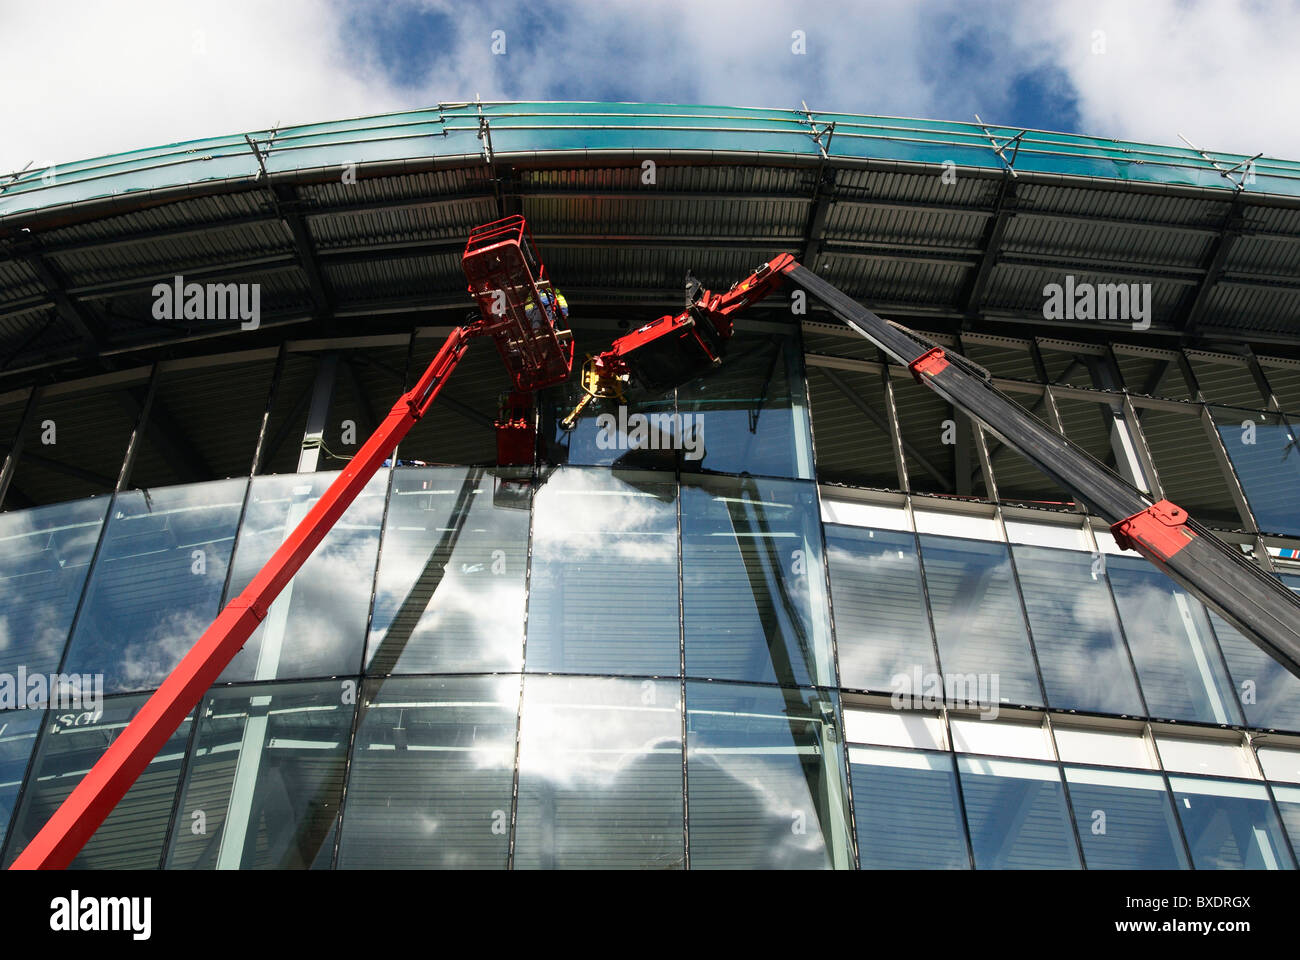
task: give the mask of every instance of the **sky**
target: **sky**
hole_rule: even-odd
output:
[[[881,115],[984,122],[1173,145],[1183,136],[1203,149],[1300,159],[1300,0],[910,0],[841,2],[749,0],[577,0],[555,3],[508,0],[117,0],[0,0],[0,57],[11,87],[0,103],[0,173],[197,138],[475,99],[608,100],[793,108]]]

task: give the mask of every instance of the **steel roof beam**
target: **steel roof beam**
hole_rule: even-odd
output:
[[[1204,273],[1187,310],[1175,320],[1175,327],[1185,339],[1199,335],[1198,327],[1205,314],[1211,294],[1219,280],[1234,244],[1242,229],[1242,201],[1239,193],[1234,197],[1225,216],[1219,235],[1210,251]]]
[[[20,257],[35,274],[46,291],[58,314],[76,334],[81,341],[83,355],[97,355],[104,344],[104,339],[98,323],[74,298],[76,293],[65,286],[64,280],[56,268],[47,262],[40,253],[30,252]]]
[[[1015,182],[1008,176],[1002,181],[982,243],[982,255],[963,298],[963,314],[973,319],[979,312],[1001,250],[1006,231],[1016,211],[1017,199]]]
[[[131,419],[138,420],[144,415],[144,431],[150,442],[174,469],[183,482],[199,482],[214,479],[216,474],[201,452],[189,442],[190,432],[181,427],[159,397],[155,394],[146,415],[145,408],[147,390],[138,386],[127,388],[114,394]]]
[[[303,218],[296,210],[298,198],[293,186],[284,186],[269,187],[281,220],[290,232],[300,268],[306,276],[317,320],[328,329],[333,319],[333,296],[319,268],[310,233]]]

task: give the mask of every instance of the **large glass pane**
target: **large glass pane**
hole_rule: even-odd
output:
[[[1272,789],[1286,832],[1290,839],[1293,855],[1300,861],[1300,787],[1275,785]]]
[[[678,606],[677,489],[671,474],[559,467],[539,485],[534,504],[526,663],[527,671],[679,676],[681,654]]]
[[[648,680],[527,676],[525,681],[519,743],[519,784],[514,866],[521,869],[556,868],[619,868],[670,869],[684,866],[684,813],[682,787],[681,702],[680,683]]]
[[[1099,558],[1077,551],[1015,545],[1012,550],[1050,707],[1139,716],[1143,709]]]
[[[678,389],[677,406],[683,418],[692,417],[691,426],[703,440],[702,457],[682,459],[682,469],[782,477],[812,478],[811,437],[802,372],[802,356],[797,335],[740,332],[729,343],[723,365],[709,374],[692,380]]]
[[[825,530],[841,687],[881,691],[897,689],[897,677],[910,677],[918,668],[924,675],[936,671],[914,535],[909,533],[827,524]]]
[[[156,689],[217,615],[247,482],[241,479],[156,489],[127,491],[117,495],[65,663],[70,672],[104,674],[107,693]]]
[[[1078,834],[1088,869],[1187,869],[1188,865],[1170,800],[1162,778],[1159,774],[1068,766],[1065,771]]]
[[[376,674],[493,671],[519,671],[522,662],[529,495],[526,475],[478,468],[399,468],[394,475],[379,562],[375,603],[367,647],[367,672]]]
[[[1176,805],[1196,869],[1293,869],[1291,854],[1266,789],[1262,783],[1179,776],[1170,776],[1170,784],[1175,796]]]
[[[782,868],[849,868],[853,867],[841,737],[836,723],[837,697],[829,692],[700,682],[687,682],[688,753],[687,757],[691,868],[767,869]]]
[[[0,515],[0,673],[16,675],[20,666],[30,673],[48,674],[58,669],[110,497],[104,497]]]
[[[1260,531],[1300,537],[1300,432],[1281,415],[1226,408],[1210,408],[1216,425]]]
[[[146,696],[132,696],[107,699],[99,711],[67,712],[53,710],[46,716],[45,732],[32,766],[20,811],[15,816],[5,858],[6,868],[44,825],[145,704]],[[163,744],[160,750],[75,858],[71,867],[90,869],[158,869],[177,792],[177,783],[192,727],[188,716]]]
[[[989,691],[993,702],[1039,705],[1043,702],[1018,596],[1016,592],[1008,548],[1004,544],[922,534],[920,538],[922,559],[943,672],[947,675],[958,674],[976,678],[976,689]]]
[[[1108,574],[1150,714],[1154,717],[1237,725],[1243,721],[1203,606],[1147,561],[1138,557],[1112,557],[1107,561]]]
[[[681,506],[686,669],[689,676],[801,685],[834,683],[827,593],[820,541],[821,534],[815,487],[810,483],[715,477],[683,481]]]
[[[328,868],[332,863],[336,821],[343,787],[347,746],[358,691],[354,680],[222,688],[209,693],[201,704],[199,727],[178,810],[167,862],[168,869],[283,869]]]
[[[669,389],[665,395],[645,395],[643,391],[633,389],[627,394],[625,403],[608,400],[591,402],[580,415],[571,430],[564,430],[561,423],[585,395],[576,377],[565,384],[542,394],[543,428],[548,439],[543,448],[545,459],[554,464],[616,466],[629,469],[652,469],[675,470],[683,458],[701,459],[705,437],[694,417],[684,422],[676,412],[675,390]],[[586,340],[580,340],[585,349],[591,350]]]
[[[514,677],[399,678],[366,681],[348,779],[337,863],[340,868],[393,869],[433,868],[452,869],[506,868],[508,851],[519,679]]]
[[[38,733],[44,719],[44,712],[40,710],[20,709],[0,713],[0,848],[2,846],[27,769],[29,760]]]
[[[387,470],[379,470],[271,606],[267,616],[220,677],[224,681],[257,680],[344,675],[358,672],[362,659],[388,474]],[[336,478],[338,473],[280,475],[254,478],[236,547],[228,598],[238,596]]]
[[[1215,611],[1207,610],[1222,650],[1240,702],[1250,726],[1285,730],[1300,731],[1300,680]],[[1282,577],[1284,582],[1294,578]]]
[[[952,757],[947,754],[860,747],[848,748],[860,865],[861,869],[970,869],[970,865]]]
[[[972,847],[977,869],[1077,869],[1080,865],[1060,776],[1055,765],[1040,763],[959,756],[958,764]]]

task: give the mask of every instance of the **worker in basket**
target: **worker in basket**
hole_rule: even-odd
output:
[[[539,290],[541,305],[530,295],[524,306],[526,315],[534,331],[539,333],[544,332],[547,326],[555,326],[558,320],[567,322],[568,312],[567,302],[561,292],[557,289],[547,286]]]

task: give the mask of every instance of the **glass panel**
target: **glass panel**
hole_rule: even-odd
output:
[[[960,756],[957,760],[971,841],[977,869],[1077,869],[1080,865],[1059,773],[1054,765],[1008,760],[997,760]]]
[[[518,672],[522,664],[525,587],[530,491],[525,474],[479,468],[401,468],[394,475],[379,561],[375,605],[367,646],[367,672],[380,674],[489,671]]]
[[[841,685],[846,688],[899,691],[895,677],[910,678],[917,669],[926,675],[936,672],[933,647],[924,600],[915,539],[912,534],[827,524],[825,531]]]
[[[516,677],[367,680],[348,778],[337,865],[341,868],[386,869],[505,869],[508,852],[519,683]]]
[[[1221,724],[1240,724],[1242,719],[1223,666],[1221,656],[1202,605],[1144,559],[1112,556],[1107,562],[1108,575],[1151,716]]]
[[[21,709],[0,713],[0,846],[2,846],[26,772],[31,753],[39,730],[44,719],[44,712],[40,710]]]
[[[1300,861],[1300,787],[1274,787],[1273,790],[1278,809],[1292,846],[1293,855]]]
[[[20,666],[30,673],[46,674],[57,671],[110,498],[105,497],[0,515],[0,673],[16,675]]]
[[[682,469],[766,476],[812,478],[811,444],[798,335],[739,332],[728,344],[723,366],[704,376],[690,381],[678,389],[678,409],[684,418],[690,414],[697,434],[703,437],[703,456],[697,459],[682,458]]]
[[[1054,722],[1052,728],[1059,757],[1062,761],[1111,766],[1120,766],[1151,770],[1157,769],[1158,765],[1146,739],[1141,732],[1073,728]]]
[[[1266,532],[1300,537],[1300,434],[1281,415],[1224,408],[1211,408],[1215,423],[1260,530]]]
[[[952,756],[946,754],[853,747],[849,749],[850,770],[856,819],[860,869],[970,869]]]
[[[224,681],[344,675],[358,672],[362,657],[388,474],[387,470],[377,472],[269,609],[268,615],[219,678]],[[238,596],[325,491],[338,473],[317,473],[254,478],[236,548],[228,598]]]
[[[837,697],[827,692],[699,682],[687,682],[688,762],[691,868],[767,869],[780,868],[852,868],[852,858],[841,739],[836,730]]]
[[[951,717],[950,724],[954,749],[959,752],[1040,760],[1055,760],[1055,755],[1046,729],[1041,723],[991,722],[985,719]]]
[[[1300,784],[1300,749],[1289,749],[1277,747],[1267,747],[1260,745],[1255,748],[1256,755],[1267,780]]]
[[[1249,726],[1256,727],[1300,731],[1300,678],[1291,673],[1215,611],[1207,610],[1226,661]]]
[[[815,486],[809,483],[718,477],[682,482],[683,595],[687,675],[786,684],[834,684],[829,617]]]
[[[1188,864],[1163,778],[1159,774],[1067,767],[1065,772],[1085,860],[1089,869],[1188,869]]]
[[[247,483],[242,479],[121,493],[116,498],[65,663],[68,672],[103,673],[107,693],[156,689],[218,614],[229,561]]]
[[[1012,550],[1050,707],[1139,716],[1143,710],[1099,560],[1081,552],[1015,545]]]
[[[144,695],[105,700],[101,710],[72,713],[50,711],[44,733],[5,854],[6,868],[34,837],[145,703]],[[189,739],[192,721],[187,716],[76,857],[71,867],[90,869],[158,869],[176,794],[179,774]]]
[[[670,474],[559,468],[538,486],[534,505],[526,661],[529,672],[578,672],[671,676],[680,674],[676,484]]]
[[[528,676],[525,681],[520,731],[518,808],[514,862],[515,868],[621,868],[670,869],[684,866],[684,813],[682,787],[681,701],[680,683],[648,680],[542,677]]]
[[[1186,777],[1169,777],[1178,812],[1196,869],[1294,869],[1286,839],[1263,784],[1236,781]]]
[[[1246,744],[1240,740],[1199,740],[1158,734],[1155,739],[1164,770],[1204,775],[1260,779]]]
[[[1039,705],[1043,702],[1013,576],[1008,548],[1004,544],[924,535],[920,536],[922,559],[941,663],[945,675],[961,674],[977,679],[979,691],[987,690],[992,702]]]
[[[336,820],[343,787],[346,754],[357,692],[354,679],[306,684],[226,688],[209,693],[203,702],[194,752],[188,769],[167,863],[168,868],[203,869],[281,869],[328,868],[332,862]]]
[[[684,423],[676,411],[675,393],[670,388],[664,396],[647,396],[635,389],[629,391],[625,405],[612,400],[591,402],[582,413],[571,430],[565,431],[560,424],[584,396],[576,375],[568,383],[543,393],[543,429],[550,438],[543,450],[548,462],[575,465],[617,466],[622,468],[675,470],[681,458],[700,459],[706,437],[698,428],[702,422],[693,417]],[[578,338],[584,350],[594,351],[596,346],[590,339]]]
[[[922,748],[928,747],[938,750],[946,749],[946,738],[943,720],[937,715],[913,711],[844,709],[845,740],[850,743],[868,744]]]

